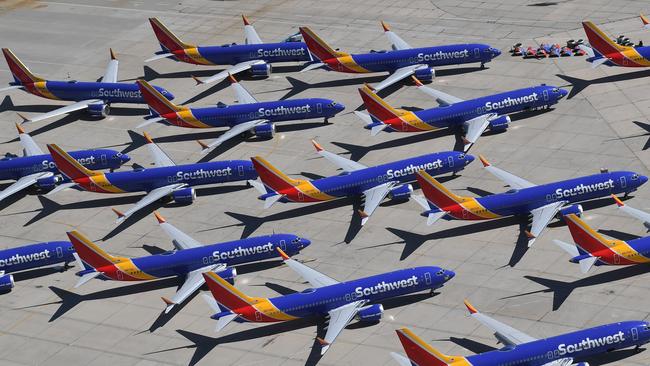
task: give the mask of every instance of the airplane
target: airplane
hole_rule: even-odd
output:
[[[164,58],[172,58],[178,61],[198,65],[231,65],[224,70],[206,79],[195,78],[198,84],[205,84],[222,81],[230,75],[249,70],[252,77],[267,77],[272,74],[272,63],[287,62],[302,62],[311,60],[307,47],[304,42],[286,42],[264,43],[259,36],[253,26],[243,14],[245,38],[245,44],[241,45],[235,43],[218,46],[200,46],[183,42],[176,36],[156,18],[148,18],[162,49],[154,56],[144,61],[146,62]]]
[[[612,195],[619,210],[626,214],[639,220],[640,220],[647,229],[650,230],[650,214],[643,211],[630,206],[624,203],[624,202],[614,195]]]
[[[544,366],[589,366],[589,364],[580,360],[592,356],[596,356],[620,349],[634,347],[638,348],[650,341],[650,323],[642,321],[625,321],[607,324],[541,339],[533,337],[478,311],[472,304],[465,300],[465,304],[471,316],[492,331],[498,342],[503,344],[502,348],[470,356],[447,355],[434,348],[407,328],[401,328],[396,331],[407,357],[397,353],[390,354],[401,366],[463,366],[467,365],[478,366],[511,365]]]
[[[7,293],[13,288],[15,284],[13,275],[11,273],[64,263],[64,268],[67,268],[68,264],[75,261],[73,256],[74,250],[70,242],[64,241],[54,241],[52,242],[43,242],[4,250],[0,250],[0,293]]]
[[[243,322],[280,322],[315,316],[324,316],[329,318],[327,329],[325,336],[317,339],[321,347],[321,356],[325,353],[340,333],[355,317],[364,322],[379,322],[383,314],[383,307],[380,302],[385,299],[428,290],[432,293],[454,277],[455,272],[432,266],[428,266],[409,268],[344,282],[340,282],[293,259],[280,249],[277,249],[287,266],[297,273],[313,287],[300,292],[271,298],[252,297],[246,295],[223,279],[211,272],[202,273],[213,297],[203,296],[215,313],[211,318],[217,320],[216,331],[220,331],[232,321]]]
[[[49,154],[45,154],[31,137],[20,125],[16,124],[20,143],[23,149],[24,156],[20,157],[16,155],[8,153],[0,159],[0,180],[15,180],[15,182],[0,192],[0,201],[31,186],[35,186],[42,190],[49,190],[61,183],[65,183],[66,179],[61,175]],[[114,150],[106,149],[71,151],[70,155],[82,165],[91,170],[116,169],[130,160],[129,156]]]
[[[395,132],[415,132],[430,131],[457,126],[463,126],[466,134],[464,138],[464,152],[468,150],[488,128],[493,131],[504,131],[511,121],[507,114],[541,108],[548,108],[557,103],[568,94],[566,90],[543,84],[533,87],[519,89],[469,100],[465,100],[425,86],[418,79],[413,77],[418,90],[436,99],[440,106],[415,112],[392,107],[380,97],[367,85],[358,89],[369,115],[359,111],[355,111],[356,115],[366,123],[366,128],[371,130],[371,136],[376,136],[380,131]]]
[[[4,47],[2,50],[14,79],[9,87],[1,88],[0,92],[16,89],[21,89],[31,94],[49,99],[56,100],[74,101],[75,103],[50,111],[29,119],[21,115],[23,123],[40,121],[79,110],[86,109],[91,117],[104,118],[110,114],[110,104],[115,103],[127,103],[144,104],[145,102],[136,84],[117,82],[118,66],[118,61],[112,49],[110,51],[111,60],[109,62],[104,75],[99,82],[83,82],[74,80],[64,81],[47,80],[31,73],[29,69],[18,59],[10,49]],[[157,90],[169,100],[173,100],[175,96],[162,87],[154,86]]]
[[[443,217],[462,220],[485,220],[517,215],[532,215],[531,229],[525,231],[529,248],[556,215],[581,214],[583,210],[582,206],[576,203],[620,193],[628,194],[647,182],[648,177],[629,171],[604,171],[598,174],[538,185],[491,165],[484,157],[478,155],[486,170],[511,187],[509,191],[477,198],[466,196],[457,196],[425,172],[417,172],[417,178],[425,197],[413,196],[415,201],[426,210],[422,215],[428,217],[427,224],[431,225]]]
[[[124,212],[113,209],[118,217],[117,223],[121,222],[136,212],[156,201],[163,198],[171,197],[175,202],[188,204],[193,202],[196,197],[194,186],[256,179],[257,175],[250,161],[244,160],[234,160],[178,165],[152,141],[151,137],[145,133],[144,137],[155,164],[154,168],[107,173],[85,168],[54,143],[47,146],[59,171],[71,180],[71,185],[87,191],[101,193],[113,193],[144,192],[148,193],[132,207]],[[67,187],[61,185],[47,194],[52,194]]]
[[[169,123],[180,127],[197,128],[230,127],[227,131],[218,138],[208,143],[200,142],[205,153],[234,137],[244,133],[251,132],[257,136],[264,138],[272,138],[275,132],[275,123],[279,122],[318,118],[324,118],[325,123],[332,117],[345,109],[344,105],[329,99],[317,98],[309,98],[264,102],[260,102],[255,98],[231,75],[230,80],[237,97],[238,104],[231,105],[219,104],[211,107],[193,108],[175,105],[158,92],[145,81],[141,79],[137,82],[144,97],[153,113],[154,118],[150,118],[137,127],[142,127],[150,123],[164,120]]]
[[[305,67],[301,72],[324,67],[332,71],[348,73],[371,73],[388,71],[390,75],[383,81],[375,86],[374,90],[379,91],[414,74],[420,80],[431,81],[435,76],[435,67],[441,66],[474,63],[480,63],[482,68],[488,62],[501,54],[499,50],[485,44],[457,44],[431,47],[413,48],[389,28],[386,22],[381,22],[385,33],[392,45],[392,51],[378,51],[360,54],[350,54],[336,50],[331,47],[308,27],[300,27],[300,31],[311,55],[319,60]]]
[[[635,67],[646,67],[650,66],[650,47],[646,46],[626,46],[620,45],[615,42],[594,24],[588,20],[582,23],[582,24],[588,39],[590,47],[583,46],[582,48],[587,52],[588,56],[587,61],[591,62],[593,68],[603,64],[610,66]]]
[[[67,234],[76,251],[75,256],[81,270],[76,274],[80,277],[75,287],[75,289],[94,278],[119,281],[143,281],[178,276],[185,280],[172,298],[161,297],[166,306],[164,312],[169,313],[174,306],[182,303],[205,283],[202,273],[212,272],[227,280],[234,280],[236,273],[235,265],[277,258],[276,248],[281,248],[295,254],[310,245],[310,241],[292,234],[277,234],[254,237],[227,242],[205,245],[200,243],[170,224],[158,213],[154,212],[160,226],[172,240],[175,249],[160,254],[131,258],[114,256],[106,252],[78,231],[67,232]]]
[[[259,199],[265,201],[264,208],[268,208],[277,202],[315,202],[328,201],[344,197],[361,195],[365,198],[364,209],[359,211],[361,218],[361,225],[364,225],[383,200],[388,196],[392,199],[408,199],[414,188],[408,183],[414,181],[416,171],[421,169],[436,175],[443,174],[448,172],[457,173],[474,160],[473,156],[454,151],[434,153],[418,156],[372,167],[369,167],[326,150],[313,139],[312,141],[317,153],[343,171],[341,174],[314,180],[294,179],[283,173],[259,155],[251,159],[261,181],[248,181],[252,186],[257,189],[260,194]]]
[[[556,245],[568,253],[571,257],[570,262],[579,264],[581,272],[586,275],[593,266],[610,265],[626,265],[646,263],[650,263],[650,237],[644,237],[626,241],[622,240],[609,240],[604,237],[594,230],[586,223],[575,215],[568,215],[563,217],[568,226],[575,244],[570,244],[557,239],[553,241]]]

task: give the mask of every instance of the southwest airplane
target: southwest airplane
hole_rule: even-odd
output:
[[[583,274],[588,272],[594,265],[598,266],[605,265],[626,265],[646,263],[650,263],[650,237],[644,237],[627,241],[619,240],[608,240],[594,230],[582,220],[575,215],[568,215],[563,218],[568,226],[575,244],[571,244],[558,240],[554,240],[554,243],[571,255],[571,263],[578,263]],[[615,201],[621,210],[632,215],[638,217],[634,211],[640,212],[646,215],[648,214],[639,210],[628,207],[616,196],[612,195]]]
[[[431,346],[407,328],[397,329],[397,334],[408,357],[395,353],[390,353],[401,366],[489,366],[502,365],[551,366],[590,366],[587,362],[575,361],[624,348],[637,347],[650,342],[650,323],[642,321],[628,321],[612,323],[542,339],[538,339],[526,334],[480,312],[469,303],[465,302],[471,316],[492,331],[499,343],[503,344],[504,348],[470,356],[454,356],[446,355]]]
[[[0,201],[18,192],[34,185],[40,189],[45,190],[51,189],[64,181],[50,155],[43,152],[31,137],[22,127],[16,124],[19,136],[20,143],[23,148],[24,156],[20,157],[12,154],[6,154],[0,161],[0,180],[13,180],[17,181],[0,192]],[[130,160],[129,156],[110,149],[71,151],[70,155],[82,165],[91,170],[108,169],[116,169]]]
[[[582,24],[589,41],[590,47],[584,47],[590,57],[586,60],[592,63],[592,67],[596,67],[603,64],[610,66],[637,67],[646,67],[650,66],[650,47],[646,46],[636,47],[619,45],[590,21],[584,21]]]
[[[28,270],[51,265],[62,263],[67,267],[68,263],[75,261],[73,254],[74,250],[70,242],[62,241],[56,241],[52,242],[45,242],[3,250],[0,251],[0,292],[4,293],[10,291],[14,286],[14,277],[9,273]]]
[[[286,62],[299,62],[312,60],[305,44],[301,42],[264,43],[246,17],[242,15],[245,35],[245,45],[239,45],[235,43],[218,46],[199,46],[183,42],[168,29],[157,18],[149,18],[150,23],[162,49],[156,56],[149,58],[145,62],[171,57],[179,61],[199,65],[232,65],[213,76],[203,80],[195,79],[199,84],[223,81],[230,74],[235,74],[243,71],[250,70],[251,75],[255,77],[268,77],[272,71],[271,63]]]
[[[325,353],[340,333],[355,317],[364,322],[379,322],[383,313],[383,307],[379,302],[386,299],[427,290],[433,292],[455,276],[454,272],[437,267],[429,266],[404,269],[354,280],[340,282],[305,265],[291,258],[279,248],[278,250],[285,263],[313,287],[292,294],[271,298],[250,297],[244,294],[222,278],[211,272],[202,273],[214,299],[204,297],[216,313],[210,318],[218,320],[215,331],[219,331],[233,320],[240,322],[278,322],[316,316],[328,316],[329,320],[325,337],[317,339],[321,345],[321,356]]]
[[[458,152],[447,152],[433,153],[397,161],[372,167],[368,167],[355,161],[350,160],[325,150],[316,141],[312,140],[317,153],[342,170],[342,174],[313,180],[295,179],[291,178],[276,168],[263,158],[258,156],[251,158],[254,167],[257,172],[262,183],[255,181],[249,181],[261,194],[258,199],[265,201],[264,207],[268,208],[278,201],[285,202],[315,202],[328,201],[344,197],[361,195],[365,198],[364,209],[359,211],[362,220],[360,224],[364,225],[381,202],[389,195],[392,199],[405,199],[410,197],[413,187],[408,183],[414,181],[417,170],[423,170],[435,175],[451,172],[455,173],[463,169],[474,160],[473,156]]]
[[[379,91],[407,77],[414,75],[420,80],[431,81],[435,75],[435,67],[460,64],[479,63],[483,66],[502,53],[497,49],[485,44],[459,44],[431,47],[413,48],[395,33],[391,31],[386,23],[382,22],[385,33],[392,45],[392,51],[383,51],[360,54],[351,54],[339,51],[332,48],[307,27],[300,27],[300,31],[311,55],[315,57],[320,61],[307,66],[303,71],[319,68],[324,66],[333,71],[349,73],[364,73],[389,72],[390,76],[373,88]]]
[[[319,98],[298,99],[267,102],[260,102],[255,98],[230,75],[231,85],[235,92],[239,104],[230,105],[220,104],[211,107],[195,108],[174,105],[145,81],[141,80],[137,82],[147,103],[152,111],[159,117],[150,118],[138,127],[162,120],[179,127],[198,128],[229,127],[227,131],[218,138],[209,143],[200,142],[205,153],[226,141],[236,136],[250,131],[257,136],[264,138],[272,138],[275,132],[275,123],[279,122],[317,118],[324,118],[325,122],[345,108],[343,104],[338,104],[332,100]]]
[[[358,90],[370,115],[355,110],[355,114],[363,120],[373,136],[384,130],[390,132],[415,132],[430,131],[457,126],[463,126],[466,133],[464,140],[464,151],[468,150],[478,139],[487,128],[493,131],[504,131],[510,122],[508,114],[532,109],[547,108],[557,103],[568,94],[566,90],[543,84],[539,86],[520,89],[469,100],[464,100],[434,89],[424,86],[417,78],[413,77],[419,90],[436,99],[441,107],[422,110],[413,112],[392,107],[381,98],[367,85]]]
[[[237,274],[234,265],[277,258],[276,250],[281,248],[292,253],[298,253],[310,244],[309,240],[290,234],[276,234],[249,238],[216,244],[204,245],[165,221],[163,217],[154,212],[161,227],[172,240],[176,250],[159,254],[134,258],[111,256],[78,231],[67,232],[75,251],[79,267],[84,269],[76,274],[81,277],[75,287],[76,288],[94,278],[121,281],[143,281],[177,276],[184,278],[184,282],[171,299],[161,297],[166,305],[165,313],[169,312],[174,306],[183,302],[205,283],[202,274],[206,272],[213,272],[231,282]]]
[[[74,101],[75,103],[51,111],[30,119],[23,118],[24,122],[35,122],[58,116],[79,110],[86,109],[92,117],[106,117],[110,112],[110,103],[130,103],[141,104],[145,103],[136,83],[123,83],[117,82],[118,66],[118,61],[112,49],[110,51],[111,59],[100,82],[82,82],[74,80],[66,81],[53,81],[44,79],[35,75],[7,48],[2,48],[3,52],[14,80],[9,87],[0,89],[0,92],[15,89],[21,89],[31,94],[49,99],[56,100]],[[160,87],[154,87],[170,101],[175,97],[169,92]]]
[[[118,216],[117,223],[121,222],[134,213],[160,199],[170,197],[175,201],[181,203],[192,203],[196,197],[194,186],[256,179],[257,175],[250,161],[242,160],[235,160],[178,165],[154,143],[149,136],[145,133],[148,148],[155,163],[155,168],[108,173],[87,169],[56,145],[47,145],[57,167],[76,186],[88,191],[100,193],[108,193],[147,192],[133,207],[124,212],[112,209]],[[56,192],[59,187],[50,193]]]
[[[582,213],[582,206],[576,203],[619,193],[630,194],[649,179],[632,171],[622,171],[608,172],[540,185],[537,185],[491,165],[484,157],[479,156],[486,170],[512,188],[508,192],[476,198],[456,195],[425,172],[417,172],[417,178],[426,199],[419,196],[413,198],[426,210],[422,216],[428,216],[428,226],[444,217],[463,220],[484,220],[516,215],[532,215],[532,225],[530,231],[525,232],[528,238],[528,247],[532,246],[536,239],[559,212],[563,215]]]

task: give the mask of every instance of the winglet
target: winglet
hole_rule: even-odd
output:
[[[358,212],[361,218],[364,219],[368,218],[369,216],[366,212],[360,209],[359,208]]]
[[[19,134],[25,134],[25,130],[17,123],[15,123],[16,128]]]
[[[390,31],[390,27],[388,25],[385,21],[381,21],[381,24],[385,32],[386,32]]]
[[[320,144],[313,139],[311,141],[317,152],[323,151],[324,150]]]
[[[110,54],[111,61],[112,60],[117,60],[117,58],[115,54],[115,53],[112,48],[109,48]]]
[[[111,208],[111,210],[119,217],[117,218],[122,218],[126,216],[120,211],[114,208]]]
[[[411,77],[417,87],[419,87],[423,86],[423,84],[416,76],[412,75]]]
[[[288,260],[291,258],[280,248],[278,247],[276,248],[283,260]]]
[[[465,298],[464,303],[471,315],[472,314],[478,313],[478,310],[466,299]]]
[[[202,148],[204,150],[209,148],[209,145],[204,142],[201,140],[196,140],[197,142]]]
[[[251,25],[251,24],[247,17],[243,14],[241,14],[244,25],[249,26],[247,25]]]
[[[376,89],[369,84],[368,83],[364,83],[364,86],[370,90],[374,92],[375,90]]]
[[[153,143],[153,141],[151,137],[147,132],[143,132],[143,135],[147,143],[149,144]]]
[[[484,166],[485,167],[487,167],[491,165],[487,159],[482,155],[479,155],[479,158]]]
[[[161,297],[161,298],[166,305],[169,306],[176,305],[175,303],[165,297]]]
[[[162,215],[161,215],[156,211],[153,212],[159,224],[165,223],[166,221]]]
[[[622,207],[625,206],[624,202],[617,197],[617,196],[613,194],[611,195],[612,197],[615,201],[618,207]]]
[[[320,337],[316,337],[316,339],[319,343],[320,344],[323,346],[329,346],[330,344],[330,343],[326,341],[322,338]]]
[[[528,239],[534,239],[537,237],[530,232],[531,231],[526,230],[524,232]]]
[[[204,84],[204,82],[197,77],[193,75],[191,75],[191,78],[195,80],[197,86],[198,85]]]
[[[232,74],[228,73],[228,79],[230,80],[231,84],[237,84],[238,82],[237,80]]]

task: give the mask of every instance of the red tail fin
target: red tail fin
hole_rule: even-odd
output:
[[[56,165],[60,172],[70,179],[73,180],[79,179],[85,177],[94,176],[102,174],[101,172],[90,170],[86,168],[76,160],[55,144],[48,144],[47,147]]]
[[[257,156],[251,158],[254,167],[263,183],[267,186],[276,191],[280,191],[289,188],[299,185],[303,181],[288,177],[288,176],[276,168],[262,157]]]
[[[143,97],[148,105],[157,113],[160,115],[179,111],[184,109],[176,105],[170,101],[157,90],[146,81],[144,80],[137,80],[136,82],[138,85]]]
[[[35,82],[44,81],[44,79],[38,77],[31,73],[27,67],[19,60],[11,50],[7,48],[3,48],[2,50],[10,70],[11,71],[16,82],[23,84],[31,84]]]
[[[191,48],[195,48],[197,46],[190,44],[184,43],[156,18],[149,18],[150,23],[157,38],[162,47],[168,51],[171,52],[183,49]]]
[[[372,116],[381,121],[387,121],[392,119],[397,118],[403,114],[400,111],[392,107],[376,94],[374,92],[371,88],[366,85],[364,87],[358,89],[364,103],[368,111]]]
[[[324,61],[330,59],[349,55],[346,53],[337,51],[331,48],[328,44],[315,34],[312,30],[307,27],[300,27],[299,29],[306,44],[311,54],[317,57],[319,60]]]
[[[205,281],[215,300],[220,304],[231,310],[242,308],[248,306],[257,302],[257,300],[244,294],[212,271],[203,273]]]
[[[574,214],[564,216],[564,219],[572,235],[573,240],[580,248],[589,253],[594,253],[608,248],[614,244],[613,241],[605,239],[604,237],[595,231]]]
[[[463,201],[463,197],[456,195],[450,191],[425,171],[418,171],[416,178],[427,200],[439,208],[451,207]]]
[[[623,46],[619,45],[614,42],[603,32],[593,23],[589,21],[582,22],[582,23],[590,45],[599,53],[606,56],[607,55],[615,54],[626,50],[631,47]]]
[[[71,232],[66,232],[76,252],[82,261],[94,268],[98,268],[116,263],[122,262],[123,258],[111,256],[89,240],[86,236],[75,230]]]
[[[421,366],[447,366],[464,359],[462,356],[449,356],[440,352],[426,343],[407,328],[403,328],[396,331],[409,360],[416,365]]]

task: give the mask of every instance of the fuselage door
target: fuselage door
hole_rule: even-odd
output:
[[[261,313],[258,311],[255,312],[255,317],[256,321],[261,321],[262,319]]]
[[[431,279],[431,273],[429,272],[425,272],[424,276],[425,278],[425,284],[427,285],[431,285],[432,280]]]
[[[448,159],[448,164],[450,168],[454,166],[454,158],[453,156],[449,156]]]
[[[479,48],[475,48],[474,50],[474,54],[477,59],[481,58],[480,57],[480,52]]]
[[[288,250],[286,248],[286,241],[284,240],[280,240],[280,248],[284,251]]]
[[[117,270],[116,272],[116,276],[118,280],[123,280],[123,272],[121,270]]]
[[[620,264],[620,259],[621,257],[617,254],[615,252],[614,257],[614,264]]]
[[[317,112],[318,114],[322,114],[322,103],[317,103],[316,106]]]
[[[304,201],[304,195],[300,190],[298,193],[298,199],[300,202]]]
[[[543,93],[543,95],[544,101],[548,101],[549,99],[549,95],[548,90],[544,90]]]
[[[625,189],[627,185],[626,177],[625,176],[621,176],[620,179],[620,184],[622,189]]]
[[[56,248],[57,259],[58,258],[63,258],[63,248],[59,246],[59,247]]]
[[[243,177],[244,175],[244,167],[243,165],[239,165],[238,168],[238,173],[240,177]]]
[[[633,341],[638,341],[639,338],[638,329],[635,327],[631,329],[632,337]]]
[[[100,158],[103,166],[106,166],[107,162],[107,158],[106,154],[101,154]]]

